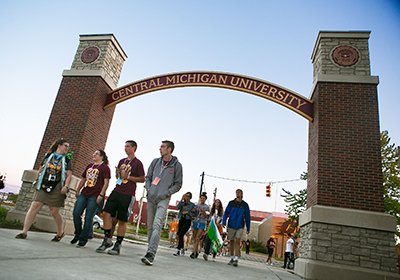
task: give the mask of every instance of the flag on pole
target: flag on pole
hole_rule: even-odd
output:
[[[207,233],[208,236],[211,241],[212,247],[213,252],[217,253],[222,246],[223,242],[223,241],[220,234],[216,224],[215,222],[215,218],[213,217],[212,216],[210,223]]]

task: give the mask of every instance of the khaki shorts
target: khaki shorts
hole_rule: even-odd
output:
[[[237,229],[228,228],[227,230],[228,236],[227,236],[229,241],[230,240],[241,239],[242,237],[243,232],[243,228]]]
[[[50,193],[48,193],[42,188],[38,191],[36,190],[34,194],[33,200],[36,201],[43,203],[44,205],[48,205],[50,207],[64,207],[64,202],[66,198],[66,195],[61,193],[61,183],[60,181],[53,189]]]

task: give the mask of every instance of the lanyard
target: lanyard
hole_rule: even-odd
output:
[[[161,166],[160,171],[158,177],[160,177],[163,171],[167,168],[169,164],[172,160],[172,159],[169,161],[164,161],[162,158],[161,161]]]

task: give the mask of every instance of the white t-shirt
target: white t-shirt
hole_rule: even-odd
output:
[[[294,241],[292,238],[289,238],[286,243],[286,251],[284,252],[288,252],[293,253]]]

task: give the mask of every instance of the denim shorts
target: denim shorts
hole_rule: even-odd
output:
[[[197,222],[194,221],[192,227],[193,230],[205,230],[206,226],[206,224],[205,223],[201,223]]]

